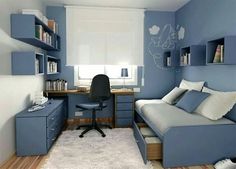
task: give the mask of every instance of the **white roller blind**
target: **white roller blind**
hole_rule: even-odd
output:
[[[143,10],[104,8],[99,8],[66,6],[66,16],[67,48],[67,65],[121,65],[125,64],[143,66],[143,30],[144,12]]]

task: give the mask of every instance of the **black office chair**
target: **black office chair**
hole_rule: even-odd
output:
[[[81,128],[79,127],[88,127],[78,136],[82,138],[84,134],[93,129],[97,130],[100,134],[101,132],[102,137],[104,137],[106,136],[102,130],[101,131],[100,127],[107,127],[111,129],[111,126],[102,124],[97,124],[96,119],[96,110],[101,110],[108,106],[104,103],[104,101],[109,99],[111,95],[110,90],[110,84],[108,76],[101,74],[97,75],[92,79],[92,85],[91,83],[89,98],[92,102],[93,103],[85,103],[76,105],[76,107],[80,109],[81,110],[92,110],[92,124],[88,125],[81,125],[76,128],[79,129]]]

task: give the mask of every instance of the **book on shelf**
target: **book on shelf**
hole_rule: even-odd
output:
[[[180,57],[180,66],[190,65],[191,61],[191,54],[190,53],[186,53]]]
[[[217,46],[214,57],[213,62],[214,63],[223,63],[224,59],[224,45],[217,45]]]
[[[188,53],[187,57],[188,63],[186,64],[191,65],[191,53]]]
[[[224,61],[224,45],[221,45],[221,53],[220,62],[223,63]]]
[[[38,74],[40,73],[39,68],[39,60],[40,59],[36,58],[35,63],[35,73]]]
[[[167,57],[167,66],[171,66],[171,57]]]
[[[57,67],[58,67],[58,63],[54,61],[48,61],[47,63],[47,67],[48,73],[57,73],[58,72]]]
[[[48,27],[52,30],[53,30],[54,33],[58,33],[58,24],[54,21],[56,20],[48,20]]]

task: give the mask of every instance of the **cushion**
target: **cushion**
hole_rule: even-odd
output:
[[[195,112],[200,114],[212,120],[216,120],[220,119],[225,115],[232,109],[236,102],[236,91],[234,92],[222,92],[213,90],[206,87],[204,87],[202,92],[206,92],[211,94],[207,99],[203,101],[195,111]]]
[[[140,130],[141,134],[145,137],[149,137],[156,136],[156,134],[148,127],[141,127]]]
[[[181,82],[179,87],[183,89],[192,90],[201,91],[205,82],[203,81],[198,82],[194,82],[188,81],[183,79]]]
[[[175,104],[180,96],[185,92],[186,92],[186,89],[183,89],[176,87],[174,89],[165,96],[162,98],[162,100],[169,104]]]
[[[190,90],[192,91],[188,91],[177,103],[176,106],[190,113],[194,111],[201,103],[204,99],[205,99],[210,95],[209,93],[201,92],[194,90]]]

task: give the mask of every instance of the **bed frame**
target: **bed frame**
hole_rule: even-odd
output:
[[[163,145],[163,166],[166,168],[173,167],[186,166],[190,166],[206,164],[213,164],[222,159],[236,157],[236,124],[214,125],[209,125],[187,126],[183,126],[173,127],[169,129],[162,135],[158,128],[153,125],[152,122],[145,118],[142,113],[136,111],[137,115],[152,129],[161,140]],[[236,107],[236,105],[226,117],[227,118],[235,122],[236,122]]]

